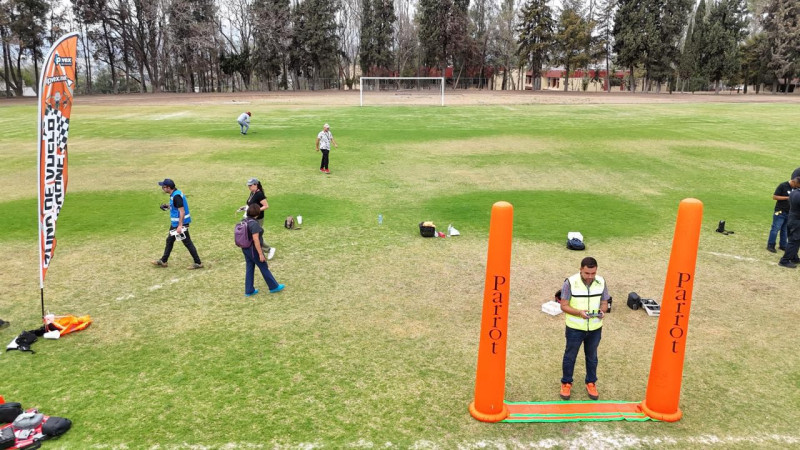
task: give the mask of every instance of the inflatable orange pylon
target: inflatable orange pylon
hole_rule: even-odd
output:
[[[690,198],[680,201],[671,253],[662,299],[645,399],[640,406],[645,414],[654,419],[671,422],[680,420],[682,413],[678,406],[679,402],[690,311],[703,209],[702,201]]]
[[[510,414],[504,400],[506,357],[507,328],[513,220],[513,207],[510,203],[501,201],[494,204],[491,212],[486,273],[476,376],[475,399],[469,406],[469,411],[475,419],[486,422],[498,422],[503,420]]]

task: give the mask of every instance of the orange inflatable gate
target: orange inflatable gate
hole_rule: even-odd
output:
[[[488,251],[476,377],[474,401],[469,405],[469,411],[475,419],[486,422],[548,422],[630,420],[635,421],[656,420],[672,422],[680,420],[682,413],[678,407],[683,369],[684,357],[703,208],[703,203],[696,199],[690,198],[680,201],[667,273],[645,400],[640,402],[506,402],[504,398],[511,253],[513,218],[513,206],[505,201],[493,204],[490,222]]]

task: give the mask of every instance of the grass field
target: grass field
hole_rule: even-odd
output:
[[[800,163],[796,156],[798,104],[689,102],[621,104],[513,105],[366,108],[269,102],[252,96],[245,104],[210,97],[193,103],[76,99],[70,130],[69,189],[58,225],[58,247],[45,284],[45,307],[56,314],[90,314],[95,321],[87,331],[32,345],[37,354],[10,352],[0,355],[0,396],[74,421],[73,429],[47,448],[648,448],[800,448],[800,355],[793,317],[797,304],[798,272],[776,266],[779,257],[764,251],[773,207],[772,192]],[[597,258],[615,301],[600,344],[599,390],[604,400],[636,401],[644,399],[656,320],[624,306],[629,291],[660,300],[679,200],[698,197],[705,205],[680,404],[685,418],[675,423],[486,424],[473,420],[466,409],[473,395],[490,207],[501,199],[515,205],[506,392],[508,401],[556,400],[564,342],[564,318],[545,315],[539,309],[587,254]],[[13,325],[0,332],[0,343],[40,324],[36,223],[35,104],[0,102],[0,317]],[[257,277],[260,295],[243,297],[244,258],[232,242],[235,210],[247,200],[246,179],[258,176],[269,195],[265,240],[278,249],[270,268],[287,290],[274,296]],[[161,256],[169,218],[157,206],[166,199],[155,182],[170,176],[187,195],[193,215],[192,236],[207,269],[187,272],[191,257],[177,243],[168,269],[156,269],[148,262]],[[330,176],[321,174],[313,140],[327,121],[340,147],[331,152]],[[457,227],[463,236],[444,239],[419,238],[417,223],[424,220]],[[587,253],[565,250],[566,233],[577,230],[586,237]],[[240,137],[235,117],[245,109],[253,112],[251,134]],[[303,215],[303,229],[288,232],[281,226],[286,215]],[[714,233],[718,220],[725,220],[732,235]],[[584,364],[578,360],[575,379],[583,376]]]

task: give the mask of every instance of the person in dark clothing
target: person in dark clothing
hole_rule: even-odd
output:
[[[800,187],[800,184],[796,183],[794,179],[779,184],[772,197],[776,201],[771,228],[768,238],[767,246],[767,250],[776,254],[776,239],[780,234],[779,247],[780,250],[785,250],[787,243],[787,217],[790,209],[789,200],[789,195],[791,191]]]
[[[248,231],[252,238],[252,243],[249,248],[241,248],[246,262],[245,287],[245,296],[250,297],[260,292],[254,288],[254,270],[257,265],[264,279],[268,286],[270,293],[277,293],[282,291],[286,286],[277,282],[269,269],[262,249],[264,244],[262,239],[263,229],[256,219],[261,211],[258,204],[250,204],[247,209],[247,217],[254,220],[247,220]]]
[[[788,241],[783,257],[779,260],[779,265],[788,268],[796,268],[800,260],[798,257],[798,249],[800,249],[800,189],[794,189],[789,196],[790,210],[787,219]],[[793,178],[794,183],[800,184],[800,176]]]
[[[159,259],[151,262],[158,267],[167,267],[169,258],[175,241],[180,240],[190,253],[194,261],[193,265],[187,268],[191,270],[196,269],[200,269],[204,267],[199,257],[196,249],[191,239],[188,228],[192,220],[191,217],[188,203],[183,192],[177,189],[173,180],[167,178],[157,184],[161,187],[163,192],[170,196],[169,205],[162,205],[162,210],[169,210],[170,214],[170,227],[163,256]]]
[[[241,211],[246,211],[249,205],[254,204],[258,204],[260,211],[259,215],[256,219],[263,229],[264,217],[264,213],[269,207],[264,190],[259,180],[255,178],[248,179],[247,185],[250,192],[246,205],[240,208]],[[263,248],[267,253],[267,260],[272,260],[275,254],[275,248],[265,243]],[[263,240],[263,233],[262,235],[262,242]]]

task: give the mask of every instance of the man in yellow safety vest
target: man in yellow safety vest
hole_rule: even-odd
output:
[[[597,260],[592,257],[586,257],[581,262],[580,271],[565,280],[561,293],[561,309],[565,313],[566,329],[566,346],[563,358],[560,397],[565,400],[570,399],[574,367],[579,348],[583,345],[586,363],[586,376],[585,381],[588,395],[592,400],[596,400],[600,397],[596,387],[597,377],[596,371],[598,363],[597,350],[600,342],[604,315],[608,310],[609,293],[604,279],[597,275]]]

